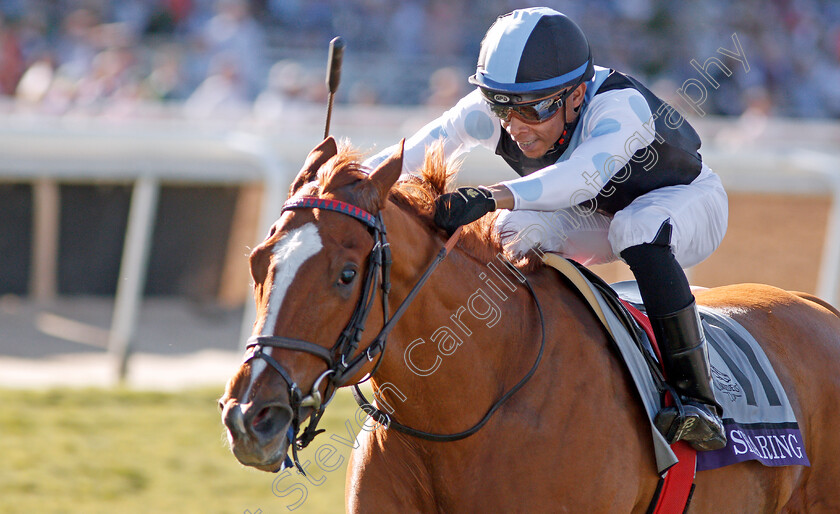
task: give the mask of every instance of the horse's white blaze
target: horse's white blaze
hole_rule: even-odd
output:
[[[287,293],[302,265],[323,247],[317,228],[314,224],[309,223],[290,232],[277,241],[272,249],[274,274],[268,300],[268,307],[260,329],[260,335],[272,335],[279,313],[280,308]],[[266,362],[262,359],[251,360],[252,365],[249,385],[242,399],[247,402],[253,385],[266,366]],[[269,347],[263,350],[270,355],[272,348]]]

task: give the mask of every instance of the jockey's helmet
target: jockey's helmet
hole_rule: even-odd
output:
[[[564,14],[545,7],[516,10],[499,17],[488,30],[481,44],[476,73],[469,78],[469,82],[479,87],[484,97],[491,105],[534,103],[552,96],[565,89],[569,94],[580,84],[592,78],[594,71],[590,47],[587,38],[577,24]]]

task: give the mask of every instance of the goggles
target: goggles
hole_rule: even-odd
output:
[[[526,123],[533,124],[537,124],[547,121],[556,115],[559,110],[563,107],[566,99],[575,88],[571,88],[559,95],[533,102],[516,104],[501,104],[493,101],[485,95],[485,99],[492,113],[497,117],[503,121],[508,121],[512,113]],[[508,97],[505,95],[494,94],[495,97],[501,96]]]

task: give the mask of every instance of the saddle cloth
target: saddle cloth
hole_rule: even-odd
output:
[[[697,471],[713,469],[748,460],[756,460],[767,466],[809,465],[803,438],[786,393],[764,352],[756,340],[743,326],[724,314],[702,306],[698,308],[707,341],[716,400],[723,408],[723,420],[728,440],[727,447],[713,451],[697,452]],[[605,297],[603,281],[596,287],[592,281],[601,281],[588,271],[554,254],[544,254],[546,263],[557,269],[579,289],[613,338],[640,394],[650,422],[658,469],[661,474],[677,462],[677,458],[653,423],[653,418],[660,408],[662,397],[649,363],[655,358],[644,331],[627,326],[628,314],[615,311],[622,305]],[[644,307],[635,282],[629,281],[611,285],[611,291],[640,310]]]

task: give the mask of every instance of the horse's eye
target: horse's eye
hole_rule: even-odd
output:
[[[345,268],[341,273],[339,277],[339,283],[342,285],[349,285],[355,278],[356,274],[356,270],[351,268]]]

